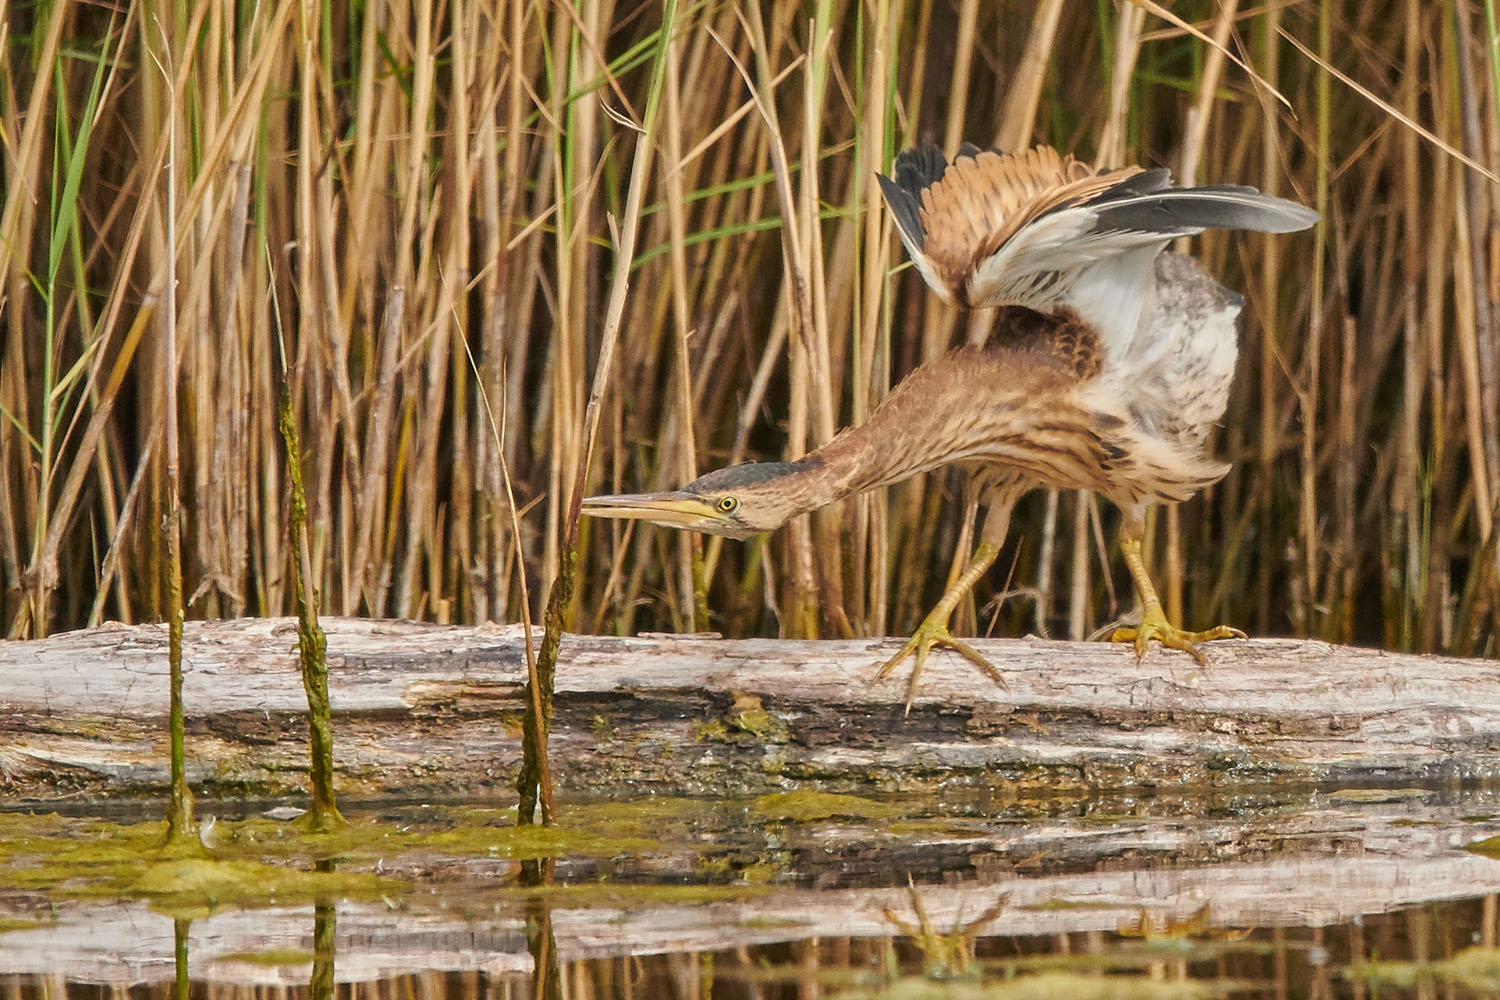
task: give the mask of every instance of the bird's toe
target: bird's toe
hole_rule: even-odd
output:
[[[1138,626],[1129,626],[1116,629],[1110,636],[1111,642],[1132,642],[1138,663],[1143,659],[1152,641],[1156,641],[1163,646],[1180,650],[1189,654],[1202,666],[1207,666],[1207,659],[1198,643],[1231,638],[1249,639],[1247,634],[1239,629],[1224,625],[1201,631],[1188,631],[1172,624],[1162,616],[1149,616]]]

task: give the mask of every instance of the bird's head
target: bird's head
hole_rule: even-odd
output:
[[[713,471],[673,492],[589,497],[582,502],[582,513],[598,517],[644,520],[654,524],[741,539],[777,529],[792,517],[822,504],[815,499],[808,478],[817,466],[804,463],[750,463]]]

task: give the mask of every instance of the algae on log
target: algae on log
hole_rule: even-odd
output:
[[[313,830],[326,830],[345,822],[337,807],[334,786],[334,759],[325,634],[319,623],[317,597],[308,580],[308,570],[311,564],[308,539],[306,494],[301,473],[300,445],[288,382],[284,380],[279,401],[279,426],[286,452],[288,474],[292,492],[289,523],[289,559],[295,606],[297,611],[298,659],[306,702],[308,738],[308,781],[311,791],[311,807],[307,822]]]
[[[1500,762],[1500,662],[1391,653],[1288,640],[1215,643],[1206,669],[1178,652],[1154,650],[1139,664],[1125,646],[1031,640],[975,640],[1009,685],[1000,689],[955,654],[933,653],[909,717],[902,716],[904,675],[871,685],[877,664],[900,644],[894,640],[727,640],[699,637],[569,637],[562,644],[551,747],[560,793],[759,793],[799,786],[831,791],[920,790],[967,784],[1005,792],[1177,785],[1228,787],[1279,781],[1405,782],[1496,777]],[[525,671],[521,628],[327,618],[332,712],[342,735],[333,757],[343,793],[361,797],[504,794],[520,767]],[[159,792],[166,788],[166,627],[109,625],[0,647],[0,776],[13,800]],[[306,720],[291,619],[245,619],[187,624],[188,770],[201,795],[299,795],[307,774]]]

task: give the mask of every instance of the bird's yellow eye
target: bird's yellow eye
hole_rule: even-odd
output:
[[[735,510],[738,505],[738,499],[732,496],[724,496],[717,502],[717,506],[720,511],[724,513],[729,513]]]

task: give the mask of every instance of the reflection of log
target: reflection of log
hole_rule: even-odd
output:
[[[1118,930],[1140,920],[1142,906],[1156,927],[1210,908],[1193,933],[1212,943],[1221,929],[1329,926],[1404,906],[1500,893],[1500,862],[1458,850],[1457,845],[1500,830],[1500,823],[1475,823],[1466,813],[1493,808],[1493,795],[1474,793],[1446,805],[1432,805],[1432,795],[1413,801],[1257,815],[1242,820],[1132,819],[1108,826],[1096,820],[988,823],[967,842],[974,855],[1021,857],[1031,850],[1045,854],[1062,875],[998,871],[959,883],[918,885],[924,908],[940,932],[975,919],[1002,902],[980,934],[1044,938],[1001,954],[1048,952],[1056,934]],[[741,945],[822,937],[879,937],[898,933],[882,911],[914,922],[907,889],[764,889],[722,901],[693,904],[554,904],[551,914],[560,960],[697,951],[729,952]],[[409,972],[483,970],[497,975],[530,973],[524,926],[529,910],[503,863],[462,861],[449,870],[426,854],[415,863],[437,893],[417,892],[396,909],[380,904],[339,904],[334,967],[339,981],[357,981]],[[0,933],[0,968],[117,985],[172,979],[172,920],[139,902],[33,901],[29,907],[0,896],[0,915],[25,914],[41,920],[36,929]],[[306,984],[310,963],[275,968],[224,957],[278,951],[312,951],[314,907],[218,912],[191,925],[190,963],[197,980],[247,984]],[[1142,847],[1168,850],[1184,841],[1238,861],[1158,866],[1129,854]],[[848,824],[824,828],[829,837],[850,835]],[[398,858],[388,874],[407,874]]]
[[[1076,788],[1190,783],[1223,786],[1279,780],[1407,780],[1491,775],[1500,743],[1500,662],[1404,655],[1281,640],[1214,643],[1206,671],[1180,653],[1155,650],[1139,665],[1125,647],[1028,640],[978,642],[1008,681],[1001,690],[952,653],[935,653],[910,716],[901,713],[903,676],[870,687],[874,664],[895,647],[889,642],[569,637],[562,647],[553,742],[554,774],[570,791],[750,792],[814,781],[829,789],[918,788],[958,780]],[[359,795],[471,793],[507,786],[519,758],[521,635],[515,627],[444,627],[405,622],[327,619],[340,787]],[[0,780],[25,797],[156,790],[165,784],[166,632],[159,626],[110,627],[0,646]],[[301,790],[307,760],[293,622],[287,619],[190,624],[186,635],[190,776],[201,791],[275,794]]]

